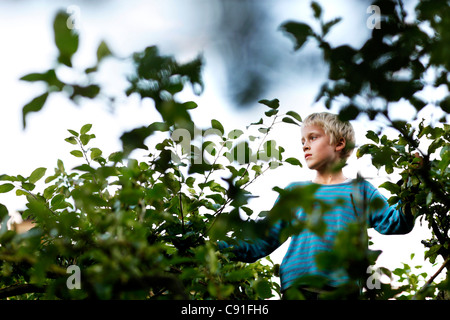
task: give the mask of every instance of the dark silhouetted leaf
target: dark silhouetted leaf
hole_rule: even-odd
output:
[[[281,30],[285,32],[290,36],[292,37],[295,43],[294,48],[295,50],[299,50],[305,43],[307,41],[308,37],[313,35],[313,31],[312,30],[307,24],[299,22],[291,22],[293,21],[282,24],[281,29]]]
[[[280,105],[278,99],[269,100],[263,99],[264,100],[259,100],[258,102],[267,106],[272,109],[278,109]]]
[[[301,116],[297,113],[293,111],[288,111],[286,114],[292,117],[297,120],[297,121],[302,122],[302,120]]]
[[[24,106],[22,111],[23,115],[23,126],[25,129],[26,125],[26,118],[29,112],[37,112],[41,110],[45,103],[48,97],[49,93],[47,92],[35,98]]]
[[[350,104],[346,106],[339,112],[339,119],[342,121],[348,121],[356,119],[358,116],[360,111],[359,110],[354,104]]]

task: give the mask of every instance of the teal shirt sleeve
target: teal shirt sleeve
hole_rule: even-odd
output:
[[[218,245],[219,251],[227,248],[231,248],[237,260],[239,261],[251,263],[270,254],[278,248],[282,244],[279,240],[281,231],[283,227],[283,223],[279,222],[272,226],[269,230],[267,236],[261,238],[249,240],[239,240],[236,245],[231,245],[224,241],[219,241]]]
[[[389,206],[387,199],[374,187],[370,192],[369,203],[377,202],[377,207],[381,206],[375,210],[371,210],[368,217],[369,227],[373,228],[378,232],[385,235],[400,234],[405,234],[410,232],[414,227],[414,216],[409,212],[404,213],[401,208],[401,204],[400,202],[396,205]]]
[[[287,224],[281,220],[273,224],[266,236],[258,239],[253,239],[239,240],[236,245],[231,245],[224,241],[218,241],[218,247],[220,251],[227,248],[231,248],[237,259],[239,261],[251,263],[270,254],[283,244],[280,241],[280,237],[282,230]],[[291,183],[285,188],[287,189],[292,188],[299,183]],[[278,197],[275,203],[280,199]]]

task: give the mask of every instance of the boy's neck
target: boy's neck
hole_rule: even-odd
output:
[[[314,180],[313,181],[314,183],[326,185],[337,184],[345,182],[347,179],[344,175],[342,171],[340,170],[341,171],[329,173],[331,172],[320,172],[318,171],[316,176]]]

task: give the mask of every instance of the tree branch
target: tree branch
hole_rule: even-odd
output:
[[[414,295],[412,300],[416,300],[417,299],[419,294],[423,293],[433,282],[438,275],[442,272],[444,268],[450,265],[450,258],[447,258],[438,270],[430,278],[420,290]]]
[[[45,292],[46,287],[44,286],[40,286],[33,284],[16,284],[18,285],[13,285],[3,288],[0,289],[0,299],[4,299],[9,297],[30,293],[40,293]]]

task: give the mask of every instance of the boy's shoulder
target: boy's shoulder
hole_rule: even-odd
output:
[[[288,184],[285,188],[285,189],[289,189],[294,188],[300,186],[304,186],[312,184],[312,182],[310,181],[294,181],[296,182],[292,182]]]
[[[285,187],[285,189],[291,189],[297,187],[312,185],[317,185],[324,188],[333,188],[341,186],[357,186],[364,190],[372,191],[377,189],[374,185],[365,179],[360,177],[359,177],[355,179],[349,179],[344,182],[338,184],[324,185],[319,185],[309,180],[305,181],[298,181],[292,182]]]

